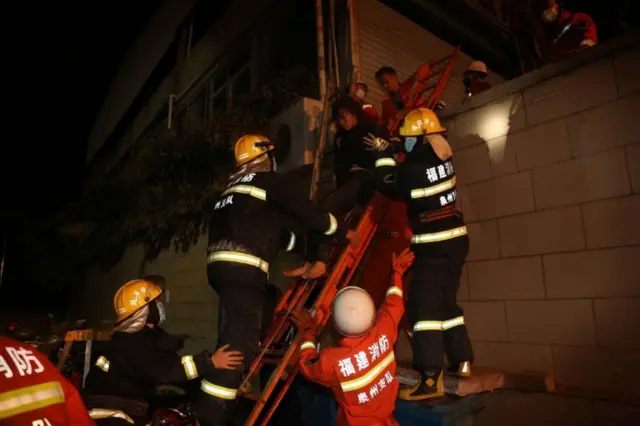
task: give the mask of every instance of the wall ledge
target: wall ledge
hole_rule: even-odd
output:
[[[558,76],[569,73],[579,68],[633,47],[640,43],[640,28],[624,35],[571,56],[562,62],[552,63],[496,86],[487,91],[472,97],[464,104],[459,104],[446,109],[442,116],[442,120],[450,120],[456,116],[481,107],[489,103],[519,92],[525,89]]]

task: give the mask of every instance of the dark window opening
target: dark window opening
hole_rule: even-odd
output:
[[[220,65],[216,71],[214,76],[213,79],[213,91],[216,92],[224,86],[227,82],[228,78],[227,71],[226,67],[222,64]]]
[[[205,92],[203,91],[190,103],[188,110],[188,126],[190,130],[198,128],[202,125],[205,119]]]
[[[244,67],[251,62],[251,45],[250,40],[245,37],[239,41],[237,45],[233,46],[228,58],[228,64],[229,74],[232,76],[239,72]]]
[[[212,116],[214,116],[218,113],[223,113],[227,111],[228,107],[228,88],[226,87],[216,93],[213,98],[212,109]]]
[[[233,80],[232,91],[234,98],[238,97],[240,98],[249,95],[251,92],[251,70],[249,66],[248,66],[235,76]]]
[[[182,134],[186,132],[187,130],[187,111],[188,110],[184,109],[180,111],[179,111],[175,118],[175,130],[178,134]]]

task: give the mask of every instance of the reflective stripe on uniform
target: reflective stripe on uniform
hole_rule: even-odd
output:
[[[413,332],[426,331],[442,331],[442,322],[440,321],[419,321],[414,324],[413,328]]]
[[[53,381],[40,384],[21,388],[16,390],[0,393],[0,420],[57,404],[61,404],[65,402],[65,397],[63,389],[60,383],[56,381]]]
[[[377,167],[390,166],[395,166],[397,165],[395,160],[392,158],[381,158],[377,160],[376,159],[375,165],[376,169]]]
[[[455,228],[445,231],[435,233],[423,234],[419,234],[412,236],[411,241],[412,244],[428,243],[444,241],[447,240],[462,236],[467,234],[467,230],[466,226],[460,226],[462,227]]]
[[[105,372],[108,372],[110,367],[110,363],[106,357],[102,356],[100,356],[97,360],[95,364],[98,367]]]
[[[291,231],[289,231],[290,235],[289,241],[287,246],[285,250],[286,251],[288,252],[294,249],[295,247],[296,242],[296,238],[295,234]]]
[[[381,360],[370,370],[364,375],[356,379],[351,380],[344,382],[340,384],[343,391],[344,392],[352,391],[360,389],[370,384],[378,375],[382,373],[384,369],[390,365],[394,360],[394,353],[392,350],[386,357]]]
[[[222,399],[233,400],[236,398],[237,393],[237,389],[228,388],[213,384],[205,379],[201,380],[201,390],[208,394]]]
[[[325,235],[332,235],[336,232],[338,225],[336,218],[330,213],[328,213],[330,222],[329,228],[325,233]]]
[[[454,188],[456,184],[456,176],[446,181],[440,183],[436,185],[426,188],[413,189],[410,194],[412,199],[423,198],[438,194],[448,190]]]
[[[244,253],[239,252],[225,251],[218,251],[210,254],[207,259],[207,263],[220,262],[220,261],[240,263],[260,268],[262,270],[267,274],[269,270],[269,264],[258,257]]]
[[[234,193],[248,195],[261,200],[265,202],[267,194],[266,191],[260,188],[254,186],[246,185],[233,185],[225,190],[222,194],[222,196]]]
[[[444,321],[419,321],[414,324],[413,328],[413,332],[424,331],[442,331],[450,329],[454,327],[463,325],[465,324],[463,315],[458,317]]]
[[[403,296],[403,291],[399,288],[395,286],[393,286],[389,288],[386,293],[386,296],[392,295],[396,295],[402,298]]]
[[[181,359],[186,375],[188,379],[193,379],[197,377],[198,377],[198,373],[195,362],[194,363],[193,356],[189,355],[185,356],[184,355]]]
[[[463,325],[465,324],[463,315],[455,318],[448,320],[442,322],[442,328],[443,330],[447,330],[457,326]]]
[[[300,351],[302,351],[306,349],[316,349],[316,346],[314,342],[310,341],[304,341],[300,346]]]
[[[134,420],[129,416],[125,413],[119,410],[115,410],[98,408],[89,410],[89,414],[92,419],[118,418],[126,421],[132,424],[135,424]]]

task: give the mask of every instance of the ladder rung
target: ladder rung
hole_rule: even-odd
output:
[[[441,63],[447,61],[448,61],[454,56],[453,54],[448,56],[447,56],[436,61],[431,63],[432,68],[433,66]]]

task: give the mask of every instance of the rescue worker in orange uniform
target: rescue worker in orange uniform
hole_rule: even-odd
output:
[[[546,0],[546,7],[542,14],[543,21],[549,25],[553,31],[553,41],[545,56],[548,61],[558,61],[571,54],[590,47],[595,46],[598,42],[598,36],[596,24],[590,16],[584,13],[575,13],[560,7],[556,0]]]
[[[332,105],[332,121],[337,124],[337,130],[335,138],[335,167],[336,189],[323,201],[323,207],[337,217],[341,216],[347,213],[357,205],[365,205],[370,200],[374,193],[375,174],[373,170],[380,165],[378,161],[379,152],[369,148],[364,139],[371,138],[384,141],[386,137],[386,130],[371,120],[366,119],[360,103],[349,96],[341,96]],[[327,270],[326,260],[331,248],[330,240],[317,235],[310,235],[303,265],[285,273],[291,277],[316,278],[324,276]]]
[[[406,201],[408,222],[412,232],[411,247],[416,256],[412,271],[407,308],[407,313],[412,326],[413,367],[421,373],[421,381],[414,387],[400,391],[400,398],[408,400],[420,400],[444,396],[443,377],[445,352],[450,364],[450,373],[464,377],[469,376],[473,353],[464,320],[463,313],[456,300],[462,270],[469,248],[469,241],[462,214],[456,210],[456,178],[452,160],[452,149],[442,134],[446,131],[433,111],[425,108],[409,111],[398,131],[407,154],[404,162],[395,167],[389,166],[379,169],[381,183],[378,188],[389,197]]]
[[[488,70],[486,64],[480,61],[473,61],[465,71],[463,75],[463,82],[466,92],[467,98],[490,89],[492,87],[490,83],[485,80],[488,75]]]
[[[404,81],[400,82],[396,70],[389,66],[383,66],[376,72],[375,78],[388,94],[382,102],[382,110],[380,119],[380,123],[384,126],[388,128],[393,124],[398,114],[410,104],[415,108],[423,106],[425,101],[422,96],[423,93],[427,87],[426,82],[430,74],[431,68],[430,64],[422,64],[415,73]]]
[[[115,293],[114,304],[117,317],[115,331],[87,375],[85,400],[90,410],[90,414],[96,421],[98,425],[147,425],[152,414],[148,401],[152,398],[157,385],[173,383],[180,384],[199,377],[217,369],[233,369],[240,366],[243,359],[239,351],[226,351],[227,347],[220,348],[213,356],[208,350],[192,355],[179,356],[176,352],[179,348],[179,340],[158,327],[165,319],[164,307],[159,299],[163,292],[157,284],[144,279],[136,279],[126,283]]]
[[[361,104],[362,109],[364,113],[364,118],[370,120],[374,123],[378,123],[380,118],[379,117],[376,108],[370,103],[365,100],[368,92],[368,85],[362,81],[358,81],[350,86],[350,94],[357,102]]]
[[[4,426],[94,426],[95,422],[90,416],[77,390],[56,368],[44,355],[31,346],[0,335],[0,423]]]
[[[242,352],[245,358],[244,370],[232,371],[216,371],[204,375],[195,405],[201,426],[222,426],[231,415],[244,372],[248,371],[253,360],[259,349],[260,337],[268,325],[265,313],[269,299],[266,292],[269,267],[281,249],[292,250],[299,240],[294,233],[284,228],[286,215],[302,225],[328,238],[349,239],[352,234],[345,223],[330,213],[316,208],[305,193],[298,193],[284,175],[276,173],[277,166],[274,155],[275,145],[265,136],[254,134],[242,136],[235,144],[236,169],[213,209],[210,221],[207,272],[209,283],[220,296],[218,346],[227,345]]]
[[[348,286],[339,291],[332,302],[331,312],[335,328],[342,336],[336,347],[325,348],[319,354],[316,349],[317,333],[313,320],[306,311],[296,315],[294,321],[303,335],[299,364],[300,371],[308,379],[332,389],[339,404],[337,426],[385,426],[398,425],[393,416],[399,385],[396,375],[396,363],[394,355],[394,345],[396,341],[400,322],[404,313],[402,277],[413,261],[414,254],[407,249],[397,257],[393,254],[393,268],[392,281],[384,302],[376,315],[374,302],[363,288]]]

